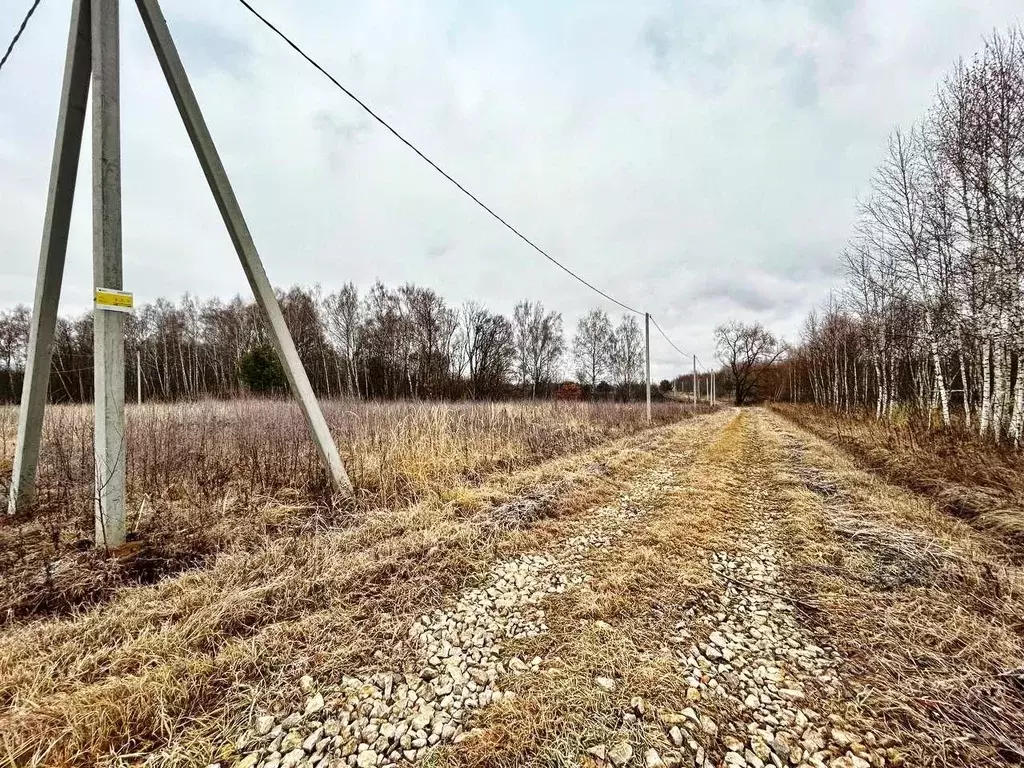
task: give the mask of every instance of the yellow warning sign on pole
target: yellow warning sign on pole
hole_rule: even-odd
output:
[[[129,313],[133,311],[133,293],[118,290],[101,288],[95,288],[94,305],[96,309],[115,311]]]

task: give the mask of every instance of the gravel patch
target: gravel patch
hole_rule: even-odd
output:
[[[528,554],[494,565],[481,584],[464,590],[447,605],[414,621],[403,640],[415,661],[403,669],[352,676],[322,686],[309,675],[298,681],[307,698],[299,709],[282,717],[262,713],[235,744],[242,757],[234,764],[240,768],[364,768],[406,765],[421,761],[434,746],[473,738],[479,733],[471,725],[473,711],[510,699],[515,695],[499,687],[502,676],[534,674],[544,664],[541,658],[525,659],[503,654],[504,642],[547,632],[543,600],[589,580],[584,561],[596,550],[610,547],[627,525],[641,515],[674,479],[668,469],[656,469],[643,476],[617,503],[594,511],[581,525],[584,530],[546,553]],[[613,753],[618,760],[625,750]]]
[[[693,759],[687,763],[702,768],[718,765],[755,768],[792,766],[820,768],[878,768],[897,764],[898,753],[874,732],[852,732],[839,718],[824,716],[819,710],[821,703],[843,697],[840,673],[842,659],[832,647],[816,644],[791,599],[787,599],[780,573],[785,551],[775,541],[776,524],[766,516],[753,525],[749,548],[741,553],[717,552],[711,555],[711,567],[721,592],[711,603],[689,609],[690,617],[676,626],[679,634],[671,639],[682,673],[687,676],[687,707],[678,713],[661,714],[671,743],[688,745]],[[711,629],[698,643],[688,636],[690,627]],[[717,722],[701,710],[731,713],[725,722]]]

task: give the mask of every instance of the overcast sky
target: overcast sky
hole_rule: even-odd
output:
[[[892,125],[911,122],[928,107],[938,81],[954,60],[977,51],[986,33],[1020,19],[1020,0],[704,0],[558,1],[252,0],[326,67],[429,155],[550,253],[623,302],[651,311],[681,348],[711,362],[713,326],[728,319],[758,320],[794,340],[803,317],[840,279],[837,256],[851,229],[857,195],[865,189]],[[392,286],[407,281],[432,287],[454,303],[473,298],[505,313],[526,297],[564,313],[567,331],[593,305],[621,313],[543,259],[449,185],[231,0],[164,0],[165,12],[273,284],[320,283],[329,291],[350,280],[365,289],[377,278]],[[132,3],[122,2],[122,103],[125,287],[141,301],[191,292],[203,297],[247,294],[246,283]],[[0,306],[31,302],[71,0],[44,0],[9,64],[0,73]],[[92,302],[88,152],[84,153],[61,311],[81,312]],[[654,335],[652,353],[656,378],[687,370],[689,365]],[[29,2],[0,2],[0,42],[6,43]]]

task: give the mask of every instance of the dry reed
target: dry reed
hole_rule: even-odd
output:
[[[854,467],[849,460],[823,442],[782,425],[782,438],[791,456],[792,474],[783,488],[792,515],[786,530],[796,561],[791,577],[799,593],[814,597],[821,608],[816,618],[831,629],[861,693],[844,714],[853,722],[864,722],[900,743],[906,765],[963,766],[999,766],[1024,762],[1024,649],[1021,642],[1024,611],[1024,578],[1016,564],[1017,554],[1004,537],[976,529],[926,497],[894,487]],[[872,428],[842,424],[843,434],[871,435],[877,432]],[[929,465],[933,478],[951,468],[941,462]],[[936,460],[928,448],[921,448],[919,462]]]

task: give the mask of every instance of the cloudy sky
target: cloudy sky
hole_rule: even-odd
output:
[[[971,55],[987,32],[1021,19],[1020,0],[520,0],[435,0],[429,3],[409,0],[252,0],[326,67],[441,165],[548,251],[627,304],[650,310],[681,348],[711,362],[713,326],[728,319],[758,320],[794,340],[803,317],[839,280],[837,254],[850,232],[857,195],[865,189],[892,125],[910,122],[925,110],[943,73],[957,57]],[[538,299],[565,315],[567,329],[593,305],[621,313],[543,259],[467,200],[231,0],[164,0],[166,15],[274,285],[321,283],[329,291],[350,280],[365,289],[376,279],[429,285],[455,303],[472,298],[507,313],[519,298]],[[127,0],[122,5],[122,105],[125,287],[141,301],[191,292],[203,296],[244,294],[248,288],[135,11]],[[0,74],[0,307],[31,301],[71,0],[44,0],[13,57]],[[85,195],[76,207],[61,307],[64,312],[84,311],[91,303],[90,208]],[[668,376],[690,365],[656,336],[652,341],[656,377]],[[5,45],[29,2],[0,2],[0,35]],[[78,190],[89,190],[88,153],[84,155]]]

